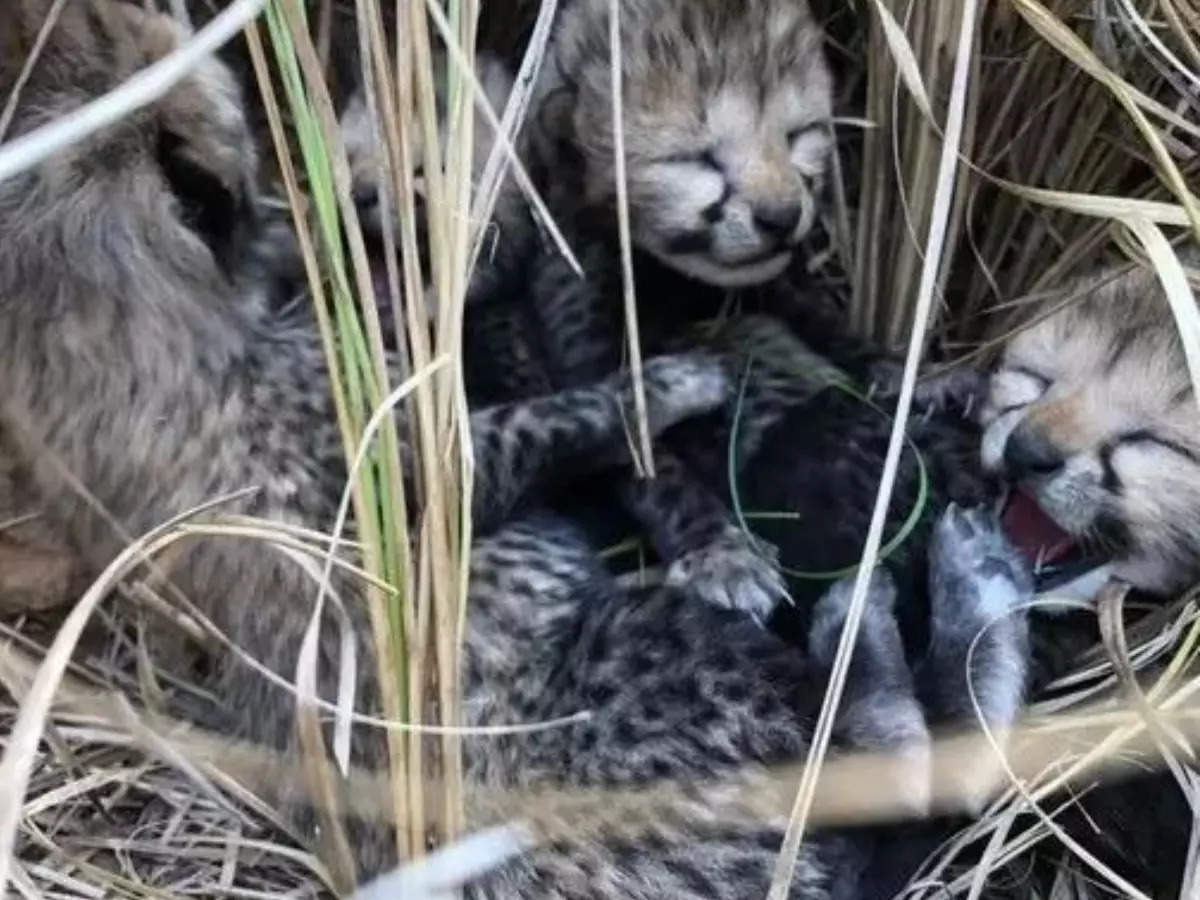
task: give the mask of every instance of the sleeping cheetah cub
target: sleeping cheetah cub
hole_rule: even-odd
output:
[[[1010,339],[992,379],[983,418],[986,428],[982,448],[983,465],[1006,476],[1017,488],[1012,519],[1033,552],[1052,564],[1081,544],[1112,563],[1112,574],[1148,591],[1169,592],[1190,586],[1200,575],[1200,420],[1182,343],[1155,271],[1140,269],[1100,273],[1067,287],[1057,301],[1078,293],[1081,299]],[[1183,255],[1195,271],[1200,270],[1200,251],[1189,247]]]
[[[690,278],[726,288],[758,284],[781,274],[814,222],[831,155],[832,81],[822,53],[822,33],[803,0],[630,0],[620,5],[623,127],[633,240],[637,248]],[[608,0],[573,0],[560,8],[525,128],[522,155],[547,196],[552,214],[571,239],[615,241],[616,179],[614,165]],[[367,206],[376,211],[376,142],[361,91],[343,112],[343,128]],[[493,108],[502,110],[513,78],[487,48],[479,48],[477,75]],[[486,157],[492,131],[481,116],[476,128],[476,162]],[[513,209],[502,204],[502,220],[512,222]]]
[[[1110,575],[1150,595],[1173,597],[1200,579],[1200,416],[1182,341],[1156,272],[1143,266],[1125,266],[1085,275],[1044,301],[1050,314],[1011,337],[993,372],[983,414],[982,464],[1006,478],[1013,488],[1005,516],[1007,531],[1031,559],[1041,561],[1042,581],[1056,585],[1049,593],[1091,597]],[[1069,807],[1062,823],[1071,836],[1152,897],[1179,896],[1191,851],[1193,816],[1190,802],[1171,774],[1144,770],[1141,760],[1121,780],[1092,789]],[[1034,660],[1056,674],[1074,665],[1073,655],[1101,641],[1094,614],[1044,616],[1034,629],[1048,644],[1047,661]],[[1188,243],[1178,254],[1198,285],[1200,250]],[[1055,873],[1043,872],[1047,889]]]
[[[803,0],[629,0],[619,5],[624,144],[632,230],[635,246],[687,276],[726,288],[768,281],[786,269],[799,241],[813,225],[831,151],[832,81],[822,54],[822,33]],[[616,191],[610,62],[608,0],[578,0],[563,6],[540,82],[530,134],[536,160],[549,171],[554,214],[573,217],[577,226],[595,225],[612,240]]]
[[[813,223],[830,153],[831,82],[821,50],[822,35],[805,3],[791,0],[638,0],[620,5],[625,149],[631,218],[639,265],[675,274],[667,290],[687,295],[701,283],[722,288],[759,284],[783,272]],[[524,390],[564,388],[588,383],[623,364],[623,323],[617,262],[608,4],[605,0],[579,0],[560,8],[530,113],[523,150],[554,217],[585,266],[584,288],[554,248],[522,247],[528,231],[508,191],[496,216],[506,277],[485,263],[471,286],[470,300],[509,295],[526,304],[525,329],[547,352],[547,381]],[[768,545],[750,545],[709,488],[690,480],[668,452],[655,453],[659,478],[617,486],[618,494],[651,534],[665,534],[674,505],[703,512],[704,526],[691,529],[675,547],[682,572],[698,569],[722,575],[711,582],[717,602],[765,617],[787,593]],[[663,301],[658,290],[642,298],[642,345],[653,353],[688,315],[688,302]],[[351,149],[364,159],[371,157],[360,103],[353,103],[342,119]],[[508,95],[495,61],[482,52],[480,73],[495,107]],[[467,330],[486,337],[496,318],[482,301],[468,314]],[[373,198],[368,166],[358,166],[365,198]],[[492,340],[504,343],[515,337],[501,327]]]

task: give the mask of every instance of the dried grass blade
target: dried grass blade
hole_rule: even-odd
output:
[[[497,827],[470,835],[426,858],[382,876],[359,890],[351,900],[392,900],[399,897],[405,900],[448,900],[456,889],[472,878],[490,871],[522,852],[525,844],[519,829],[511,827]]]
[[[904,31],[882,0],[874,0],[874,4],[885,39],[899,74],[924,117],[932,123],[936,120],[924,83],[916,56]]]
[[[1072,192],[1033,187],[1009,181],[976,168],[976,172],[995,184],[1020,197],[1043,206],[1071,212],[1084,216],[1120,220],[1135,217],[1154,223],[1187,227],[1190,223],[1186,210],[1180,205],[1134,198]]]
[[[561,254],[576,274],[583,278],[583,269],[569,246],[520,160],[515,148],[504,132],[502,125],[486,100],[486,94],[474,73],[467,64],[444,14],[434,0],[426,0],[426,6],[431,20],[442,37],[455,64],[469,81],[478,106],[496,137],[497,144],[509,161],[515,180]]]
[[[609,37],[614,169],[617,197],[617,211],[625,321],[629,349],[639,450],[633,457],[640,476],[653,478],[655,474],[652,446],[648,424],[633,268],[625,154],[621,52],[620,0],[609,0]]]
[[[346,891],[357,881],[353,856],[343,823],[340,800],[334,775],[324,764],[326,749],[315,701],[318,696],[318,654],[325,592],[323,588],[318,594],[296,661],[296,687],[297,729],[308,787],[321,822],[320,840],[335,883]],[[352,625],[338,600],[340,633],[338,695],[334,742],[334,756],[343,776],[349,771],[350,737],[350,719],[357,675],[357,647]],[[312,561],[293,551],[283,550],[315,580],[324,585],[325,579]]]
[[[49,36],[60,16],[67,0],[54,0],[40,29],[4,106],[0,114],[0,141],[2,141],[10,125],[22,92],[27,81],[40,57]]]
[[[37,747],[57,688],[64,675],[72,653],[92,613],[114,585],[148,557],[152,557],[181,537],[175,521],[150,532],[125,548],[110,564],[86,592],[63,623],[36,675],[28,695],[22,703],[0,764],[0,891],[7,885],[24,795],[37,754]]]
[[[499,128],[511,145],[525,119],[529,103],[537,83],[557,7],[557,0],[542,0],[529,41],[501,119]],[[509,161],[499,141],[491,150],[480,177],[476,197],[471,209],[471,218],[477,229],[468,263],[468,271],[473,270],[484,242],[486,231],[498,198],[500,189],[509,172]]]
[[[801,842],[816,791],[818,775],[831,737],[833,721],[840,701],[864,608],[868,583],[877,560],[912,401],[918,369],[931,312],[955,183],[974,39],[977,8],[976,0],[967,0],[963,5],[947,119],[927,242],[902,383],[877,496],[859,570],[855,579],[851,600],[827,690],[767,900],[786,900]]]
[[[1162,41],[1129,0],[1120,0],[1130,21],[1132,21],[1140,34],[1168,64],[1186,79],[1192,83],[1193,89],[1200,89],[1200,75],[1190,70]]]
[[[333,384],[333,392],[346,455],[350,457],[359,445],[361,424],[368,411],[388,389],[383,342],[367,257],[350,192],[349,167],[319,60],[298,4],[271,2],[269,23],[297,127],[334,289],[336,330],[324,305],[320,270],[310,241],[301,239],[306,252],[306,267]],[[394,421],[386,421],[376,466],[355,480],[354,501],[366,569],[403,588],[405,581],[395,565],[408,566],[405,501]],[[383,705],[388,718],[406,717],[407,710],[400,684],[404,673],[395,660],[403,653],[393,633],[385,596],[369,585],[365,590],[372,625]],[[299,193],[277,113],[270,123],[299,232],[306,233]],[[342,252],[342,234],[347,238],[356,291],[352,293]],[[338,742],[346,747],[349,720],[344,711],[339,715]],[[401,767],[406,756],[399,741],[390,740],[392,759]],[[265,97],[274,100],[267,81],[260,72],[260,85]],[[314,749],[317,733],[309,728],[309,742]],[[345,707],[346,693],[340,690],[339,707]],[[305,758],[311,766],[318,765],[309,755]]]
[[[1176,753],[1183,752],[1190,762],[1194,762],[1194,754],[1188,744],[1169,732],[1157,711],[1149,702],[1138,683],[1124,628],[1124,602],[1131,588],[1126,584],[1115,582],[1106,586],[1097,598],[1100,630],[1105,647],[1116,672],[1118,681],[1130,707],[1138,712],[1155,742],[1168,767],[1180,782],[1180,786],[1187,792],[1188,782]]]
[[[1129,216],[1121,220],[1141,242],[1156,270],[1174,317],[1191,377],[1194,401],[1200,404],[1200,312],[1185,272],[1170,244],[1162,233],[1152,222],[1138,216]]]
[[[1038,792],[1032,791],[1014,769],[1008,756],[990,728],[983,719],[981,709],[972,686],[971,698],[983,727],[983,733],[996,757],[1024,806],[1038,817],[1046,828],[1071,852],[1117,889],[1124,896],[1150,900],[1145,894],[1080,844],[1042,808],[1041,802],[1049,792],[1044,791]],[[969,667],[979,641],[983,634],[982,630],[973,640],[968,651],[967,662]],[[991,827],[1001,827],[1001,822],[992,822]],[[1028,606],[1036,606],[1036,602]]]
[[[1196,36],[1200,29],[1200,14],[1194,14],[1194,24],[1190,29],[1184,21],[1173,0],[1159,0],[1159,4],[1174,34],[1182,43],[1195,66],[1200,70],[1200,46],[1197,45]]]
[[[1142,111],[1143,106],[1174,126],[1196,137],[1200,137],[1200,127],[1139,91],[1106,67],[1074,33],[1035,0],[1012,0],[1018,11],[1031,27],[1072,62],[1107,88],[1127,112],[1151,149],[1164,177],[1187,214],[1193,234],[1200,240],[1200,203],[1190,189],[1158,133]]]

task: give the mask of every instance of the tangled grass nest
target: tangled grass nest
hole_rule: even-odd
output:
[[[1169,241],[1187,232],[1200,237],[1200,204],[1191,191],[1200,172],[1200,13],[1190,0],[964,0],[958,3],[822,0],[814,5],[825,24],[838,85],[838,168],[833,205],[810,259],[856,334],[908,352],[909,387],[919,359],[981,359],[1072,273],[1120,256],[1146,258],[1166,276],[1178,272]],[[464,287],[506,158],[502,145],[482,182],[471,184],[471,50],[475,33],[526,44],[525,65],[537,65],[553,4],[523,0],[499,13],[468,0],[380,8],[378,0],[312,0],[307,11],[287,0],[170,0],[167,9],[200,29],[178,63],[229,38],[260,89],[259,119],[275,153],[276,185],[296,216],[315,292],[337,311],[321,325],[342,380],[339,399],[348,459],[365,456],[347,496],[358,525],[381,663],[407,675],[385,700],[390,718],[455,722],[457,633],[465,596],[463,508],[469,507],[471,464],[453,429],[461,400],[453,369]],[[20,897],[321,896],[346,891],[344,848],[332,840],[319,856],[304,851],[257,792],[267,779],[282,777],[276,760],[181,725],[171,711],[206,698],[155,669],[141,639],[147,616],[165,614],[152,582],[132,576],[143,541],[86,591],[68,617],[14,615],[1,628],[0,880]],[[1005,788],[980,820],[934,858],[909,896],[979,895],[987,876],[1056,831],[1054,790],[1076,769],[1097,772],[1136,753],[1145,765],[1178,765],[1178,745],[1152,738],[1166,730],[1186,742],[1193,732],[1191,663],[1200,634],[1197,603],[1190,594],[1122,632],[1119,594],[1104,598],[1106,639],[1006,743]],[[413,241],[412,134],[432,116],[433,79],[450,79],[451,124],[430,189],[431,271],[439,310],[433,343],[411,334],[413,379],[400,390],[379,380],[381,334],[372,304],[353,299],[371,292],[331,111],[339,75],[331,59],[344,31],[352,36],[369,85],[396,85],[396,73],[413,72],[414,97],[372,89],[404,222],[397,241]],[[454,738],[395,731],[389,775],[362,776],[358,797],[401,822],[401,852],[419,858],[431,837],[449,851],[498,847],[453,843],[471,825],[520,817],[541,836],[647,811],[671,797],[466,797]],[[817,786],[853,783],[873,761],[838,760],[823,767],[821,741],[804,765],[749,777],[740,803],[784,796],[791,848],[817,823],[886,817],[892,797]],[[413,418],[429,533],[412,542],[406,530],[394,436],[378,409],[400,403]],[[1145,896],[1070,841],[1052,851],[1069,895]],[[268,523],[227,523],[249,540],[292,541],[297,552],[320,562],[331,544],[327,535],[282,535]],[[1173,309],[1183,329],[1199,328],[1194,304],[1174,283]],[[438,40],[457,45],[448,73],[435,73],[428,49]],[[416,277],[392,263],[393,294],[421,298]],[[1135,685],[1139,669],[1167,659],[1166,674],[1144,695]],[[401,871],[403,896],[419,896],[420,866]],[[129,112],[132,90],[104,99],[111,117]],[[495,117],[510,136],[520,122],[519,102]],[[389,48],[382,13],[394,14],[404,40]],[[177,626],[204,639],[202,626],[171,610]],[[880,553],[876,534],[864,548],[865,571]],[[0,173],[22,165],[0,146]],[[951,808],[959,798],[948,781],[941,801]],[[970,742],[946,754],[992,751]],[[885,505],[891,477],[885,470],[880,495]],[[311,737],[305,753],[325,758]]]

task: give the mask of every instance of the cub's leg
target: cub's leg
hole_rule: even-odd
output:
[[[966,509],[951,503],[936,526],[929,551],[930,571],[931,634],[929,652],[920,673],[930,708],[938,722],[976,722],[978,714],[970,696],[974,693],[982,717],[990,726],[1002,728],[1012,724],[1018,716],[1024,697],[1029,647],[1027,616],[1021,606],[1032,598],[1032,579],[1026,563],[1004,534],[998,518],[984,508]]]
[[[1003,745],[1004,731],[1015,723],[1023,703],[1028,672],[1029,642],[1027,615],[1023,605],[1032,599],[1032,577],[1023,558],[1007,539],[996,516],[983,508],[965,509],[951,503],[936,526],[929,550],[931,622],[929,652],[918,673],[922,696],[934,722],[958,731],[975,727],[981,719]],[[977,809],[989,792],[998,761],[982,758],[977,766],[965,766],[962,760],[948,761],[942,768],[964,787],[967,806]]]
[[[477,483],[474,507],[476,526],[482,530],[501,522],[515,503],[535,485],[570,471],[629,461],[625,426],[633,412],[632,387],[626,375],[614,375],[594,386],[564,390],[557,394],[511,402],[475,412],[470,416],[473,445],[477,456]],[[649,428],[654,435],[687,418],[707,412],[725,402],[730,386],[725,368],[717,357],[698,354],[657,357],[646,362],[643,372]]]
[[[870,576],[863,614],[835,724],[835,738],[849,749],[875,752],[883,755],[884,777],[902,788],[901,805],[909,812],[923,814],[929,806],[929,736],[924,713],[918,700],[894,611],[897,590],[888,570],[879,567]],[[815,605],[809,637],[809,651],[815,665],[828,679],[852,599],[854,577],[838,581]]]
[[[786,592],[773,548],[739,529],[720,493],[701,483],[688,466],[661,441],[654,449],[655,477],[643,479],[624,473],[616,486],[622,505],[647,531],[655,550],[668,566],[667,583],[690,589],[695,596],[718,606],[741,610],[763,623]],[[539,263],[533,293],[550,379],[560,387],[587,381],[618,367],[622,360],[621,321],[605,278],[608,262],[597,249],[589,255],[589,280],[580,280],[556,253],[547,253]]]
[[[732,520],[729,507],[696,479],[683,461],[669,451],[655,450],[655,478],[626,478],[619,487],[624,505],[646,529],[657,554],[667,562],[666,581],[715,606],[743,611],[763,625],[779,601],[788,595],[778,565],[778,554],[772,545],[747,533]]]

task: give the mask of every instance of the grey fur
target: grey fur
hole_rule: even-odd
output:
[[[82,483],[126,533],[137,534],[210,497],[252,485],[260,491],[238,508],[278,521],[328,526],[344,472],[320,345],[309,320],[274,318],[243,246],[224,259],[204,216],[230,212],[229,226],[243,224],[253,204],[254,157],[233,86],[222,67],[209,62],[151,108],[0,186],[0,380],[5,385],[0,420],[32,467],[31,492],[93,567],[103,565],[124,540],[63,482],[64,468]],[[811,687],[804,662],[747,620],[691,599],[689,586],[633,604],[601,576],[597,559],[570,529],[537,515],[504,523],[522,488],[571,461],[609,458],[624,445],[626,381],[619,379],[474,414],[471,440],[480,451],[474,517],[482,539],[475,549],[464,682],[467,723],[521,720],[545,710],[593,708],[594,719],[567,731],[468,743],[467,772],[474,781],[604,783],[676,772],[695,777],[749,761],[802,753]],[[748,884],[763,886],[779,841],[778,829],[722,829],[676,829],[643,846],[616,839],[534,854],[472,889],[473,897],[649,897],[674,884],[680,897],[744,896]],[[312,594],[300,571],[251,543],[224,538],[195,544],[171,563],[171,578],[235,643],[284,677],[292,673]],[[68,5],[22,97],[15,133],[69,110],[173,46],[179,36],[168,20],[102,0]],[[654,430],[723,401],[730,381],[717,359],[695,356],[651,361],[646,374]],[[238,732],[277,747],[291,745],[292,700],[227,659],[215,686]],[[356,827],[354,850],[364,876],[388,865],[388,834]],[[376,710],[370,642],[359,608],[351,602],[361,660],[359,709]],[[385,760],[382,736],[372,730],[355,736],[353,762],[377,769]],[[45,7],[23,2],[10,39],[25,52]],[[824,897],[821,874],[806,850],[794,888],[794,896]],[[664,702],[684,691],[679,720],[666,730],[654,702]],[[5,53],[2,84],[10,87],[23,52]],[[331,636],[321,648],[322,671],[331,672],[337,649]],[[276,798],[294,810],[302,797]]]
[[[1198,415],[1184,349],[1157,273],[1137,265],[1092,273],[1067,285],[1039,305],[1037,317],[1007,341],[981,412],[985,431],[982,448],[983,465],[1019,485],[1062,530],[1112,562],[1115,576],[1146,590],[1167,595],[1191,585],[1200,571],[1196,511],[1200,502]],[[1179,248],[1185,265],[1200,265],[1200,248],[1189,242]]]
[[[146,112],[0,185],[1,280],[3,425],[33,467],[31,491],[92,566],[103,565],[124,540],[71,491],[60,476],[63,468],[79,480],[126,533],[137,534],[210,497],[251,485],[260,491],[240,509],[284,522],[328,526],[340,487],[342,462],[319,341],[307,320],[277,321],[241,256],[223,262],[189,219],[164,170],[178,163],[162,155],[179,153],[228,193],[240,223],[252,200],[255,161],[233,85],[222,67],[210,62]],[[485,450],[477,476],[476,524],[483,533],[505,518],[525,479],[535,480],[563,461],[618,453],[624,442],[623,380],[481,412],[472,417],[473,444]],[[172,564],[172,579],[225,633],[272,670],[289,676],[308,612],[305,577],[285,561],[239,540],[198,542]],[[179,36],[167,20],[99,0],[68,6],[25,91],[14,129],[18,134],[53,114],[61,114],[173,46]],[[724,399],[729,381],[716,359],[656,359],[647,370],[652,426],[659,429]],[[291,699],[239,667],[225,665],[217,687],[240,731],[277,747],[291,743]],[[527,572],[525,553],[541,563],[552,558],[553,537],[515,527],[478,549],[485,568],[491,549],[506,544]],[[499,635],[487,628],[487,590],[481,591],[467,668],[474,672],[487,660]],[[375,709],[369,639],[358,617],[363,688],[360,708]],[[366,873],[385,865],[387,841],[366,836],[356,850]],[[384,758],[378,733],[356,741],[356,762],[376,768]],[[17,49],[35,33],[42,9],[32,2],[18,10]],[[539,633],[526,604],[535,599],[517,592],[507,602],[531,622],[525,638]],[[546,575],[574,588],[581,571],[550,567]],[[488,770],[489,751],[475,754],[471,771]],[[178,140],[165,151],[156,138],[169,128]],[[337,651],[332,645],[321,648],[326,672]],[[10,85],[16,69],[5,68],[3,84]],[[23,56],[6,54],[8,67]]]
[[[344,474],[320,343],[308,318],[273,315],[254,245],[222,240],[236,226],[253,236],[255,161],[235,88],[220,65],[208,62],[152,107],[0,186],[0,422],[31,471],[30,492],[92,567],[105,564],[124,539],[66,485],[63,469],[79,480],[126,533],[137,534],[213,496],[254,485],[260,490],[238,508],[275,520],[319,527],[329,525]],[[635,784],[665,775],[693,779],[802,754],[829,660],[795,653],[742,613],[702,602],[712,577],[707,568],[682,566],[676,585],[642,599],[618,591],[574,526],[543,513],[513,514],[527,488],[564,473],[566,463],[611,461],[621,454],[629,396],[625,378],[612,377],[549,396],[481,410],[471,416],[471,441],[479,453],[474,518],[480,538],[473,550],[463,687],[467,724],[528,721],[590,708],[593,718],[568,728],[466,742],[467,773],[472,785],[559,783],[569,785]],[[781,823],[664,822],[641,841],[615,835],[545,848],[471,885],[470,897],[739,898],[764,890],[781,840]],[[228,635],[271,669],[289,677],[308,615],[309,586],[292,564],[242,540],[196,542],[171,563],[171,579]],[[65,112],[174,46],[180,35],[168,20],[104,0],[82,0],[67,7],[22,97],[15,132]],[[651,426],[656,432],[726,401],[731,387],[727,366],[711,353],[651,359],[646,371]],[[215,685],[238,731],[266,744],[291,745],[292,698],[226,659]],[[827,897],[835,837],[818,835],[803,848],[792,897]],[[22,0],[0,64],[0,89],[9,86],[44,13],[44,3]],[[390,863],[390,837],[378,829],[356,828],[354,850],[364,876]],[[369,633],[357,605],[350,603],[362,662],[360,709],[377,709]],[[386,757],[379,732],[357,733],[353,761],[377,769]],[[894,652],[894,641],[866,643],[863,660]],[[324,673],[338,654],[332,628],[320,654]],[[279,797],[293,810],[303,798]]]
[[[780,272],[812,224],[831,146],[827,129],[833,91],[821,49],[822,35],[806,5],[789,0],[639,0],[620,4],[625,114],[623,121],[635,248],[701,280],[729,286],[761,282]],[[525,318],[547,349],[549,372],[515,378],[500,365],[487,376],[514,381],[504,399],[591,382],[621,364],[622,328],[617,311],[620,286],[615,276],[615,183],[607,1],[573,0],[560,8],[530,115],[525,148],[557,224],[564,229],[587,274],[582,282],[553,247],[533,254],[528,281],[515,284],[512,291],[529,300]],[[723,578],[709,578],[711,601],[765,618],[786,593],[769,546],[749,543],[731,523],[725,506],[662,448],[656,452],[657,479],[623,483],[618,489],[629,510],[647,528],[660,554],[679,559],[671,577],[697,566]],[[493,296],[529,232],[509,184],[495,214],[502,251],[497,265],[484,265],[472,280],[470,299]],[[361,102],[353,102],[342,118],[356,161],[373,157]],[[494,106],[508,95],[497,61],[485,51],[479,55],[479,74]],[[373,197],[376,166],[355,163],[364,196]],[[494,338],[505,353],[527,340],[508,325]],[[795,222],[784,231],[760,224],[781,209],[794,211]],[[700,247],[681,252],[669,249],[685,238]],[[489,148],[487,140],[476,140],[477,165]],[[481,326],[484,331],[495,318],[480,309]],[[645,346],[653,351],[655,337],[644,330]],[[490,133],[479,123],[477,139]],[[681,295],[691,289],[679,278]]]
[[[794,0],[630,0],[619,5],[623,96],[623,128],[632,233],[637,247],[693,278],[728,287],[760,283],[781,273],[797,243],[812,226],[831,147],[828,126],[832,103],[831,81],[821,52],[822,34],[805,3]],[[610,67],[609,4],[603,0],[575,0],[562,6],[539,85],[530,138],[537,166],[550,173],[551,210],[576,227],[590,223],[606,231],[610,242],[616,191]]]

